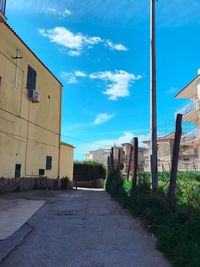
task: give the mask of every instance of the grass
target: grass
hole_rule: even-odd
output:
[[[106,189],[109,193],[134,215],[142,218],[147,228],[157,236],[157,248],[163,252],[169,259],[174,266],[181,267],[200,267],[200,184],[199,173],[187,173],[178,173],[178,184],[176,192],[176,205],[173,210],[169,209],[166,200],[166,194],[168,186],[169,174],[167,173],[163,173],[159,174],[159,189],[157,193],[153,194],[150,184],[150,173],[142,173],[138,174],[138,183],[137,188],[133,188],[132,181],[123,180],[119,175],[113,175],[107,178]]]

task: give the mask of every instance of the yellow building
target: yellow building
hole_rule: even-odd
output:
[[[11,28],[6,22],[2,12],[1,11],[0,22],[0,177],[36,177],[43,175],[53,178],[68,176],[72,181],[73,173],[73,160],[74,146],[61,142],[61,118],[62,96],[62,85],[59,81],[22,40]]]

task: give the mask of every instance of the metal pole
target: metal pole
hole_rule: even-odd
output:
[[[151,44],[150,53],[150,84],[150,105],[151,113],[150,111],[151,132],[151,171],[152,187],[154,191],[156,191],[158,186],[157,169],[157,119],[156,88],[156,33],[155,18],[156,20],[155,1],[157,0],[150,0],[151,2],[150,26],[150,40]]]

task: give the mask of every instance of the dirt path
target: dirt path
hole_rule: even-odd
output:
[[[151,267],[164,267],[170,266],[164,258],[161,253],[155,250],[155,240],[152,235],[144,230],[139,221],[134,218],[116,202],[112,200],[106,192],[89,190],[80,190],[67,193],[38,192],[12,195],[11,198],[18,197],[23,198],[45,200],[47,204],[41,209],[29,220],[28,225],[32,230],[10,254],[1,262],[0,266],[15,267],[25,267],[29,266],[38,267],[49,267],[53,266],[60,267],[64,266],[71,267],[113,267],[129,267],[127,266],[141,267],[146,266]]]

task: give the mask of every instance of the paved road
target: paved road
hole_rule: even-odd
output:
[[[7,198],[20,198],[46,200],[46,204],[36,213],[20,231],[24,232],[24,238],[20,238],[20,242],[0,264],[0,266],[9,267],[85,267],[127,267],[131,266],[136,267],[164,267],[170,266],[164,258],[161,253],[155,250],[155,239],[143,229],[139,220],[133,218],[127,211],[120,207],[118,203],[112,200],[106,192],[89,190],[79,190],[65,193],[55,192],[42,192],[20,193],[7,196]],[[11,241],[13,245],[14,239],[7,241],[7,247]]]

